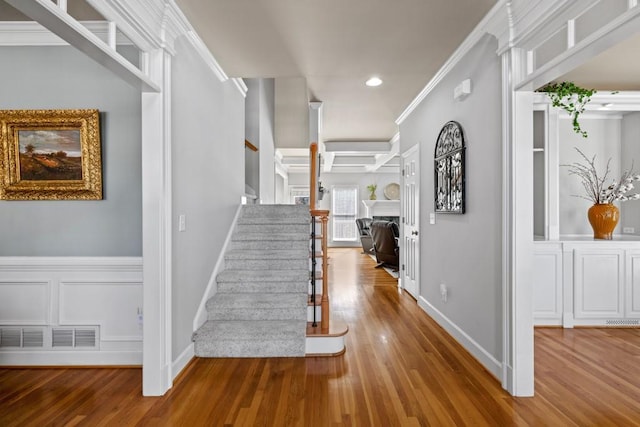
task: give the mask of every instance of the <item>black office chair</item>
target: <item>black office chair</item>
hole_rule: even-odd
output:
[[[373,242],[374,250],[378,264],[376,268],[384,266],[392,268],[395,272],[399,270],[399,248],[398,244],[399,230],[397,223],[389,221],[373,221],[370,226],[370,231]]]
[[[359,218],[355,220],[359,231],[360,239],[364,254],[373,254],[373,243],[372,238],[370,232],[370,225],[373,219],[369,218]]]

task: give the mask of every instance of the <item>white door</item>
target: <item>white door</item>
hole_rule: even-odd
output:
[[[401,279],[401,286],[415,298],[417,299],[420,293],[419,284],[419,271],[420,255],[419,234],[420,230],[419,225],[419,197],[420,193],[419,188],[420,183],[419,168],[419,145],[416,145],[402,154],[402,177],[401,212],[402,234],[400,277]]]

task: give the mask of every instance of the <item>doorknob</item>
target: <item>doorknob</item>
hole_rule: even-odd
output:
[[[413,232],[410,234],[415,235],[417,236],[419,234],[418,231],[412,231]]]

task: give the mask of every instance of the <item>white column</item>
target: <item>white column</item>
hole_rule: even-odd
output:
[[[143,314],[144,318],[143,331],[143,396],[161,396],[172,386],[171,359],[171,270],[172,265],[171,236],[171,111],[171,56],[163,49],[158,49],[149,53],[149,76],[162,87],[160,93],[142,93],[142,181],[143,241]]]
[[[323,102],[309,102],[309,139],[308,143],[317,142],[319,147],[319,152],[325,151],[321,147],[322,143],[321,139],[322,129],[322,110]]]
[[[514,396],[532,396],[534,392],[532,272],[533,268],[533,201],[531,196],[533,191],[533,92],[514,91],[514,84],[520,81],[526,74],[526,53],[520,49],[513,48],[502,54],[503,118],[503,370],[502,386]]]
[[[316,142],[318,145],[318,153],[323,156],[324,150],[324,145],[321,140],[322,136],[322,110],[323,102],[309,102],[309,144]],[[319,185],[314,189],[310,189],[310,192],[315,191],[316,193],[315,200],[319,200]],[[318,173],[322,170],[318,164],[316,169]]]

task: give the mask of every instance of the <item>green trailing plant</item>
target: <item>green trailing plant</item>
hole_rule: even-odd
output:
[[[567,112],[571,116],[572,120],[573,130],[584,137],[588,137],[587,132],[581,129],[578,119],[580,114],[584,112],[586,106],[591,99],[591,97],[596,91],[593,89],[586,89],[578,86],[571,82],[564,81],[559,83],[550,83],[537,91],[547,93],[551,101],[553,106],[561,108]]]

